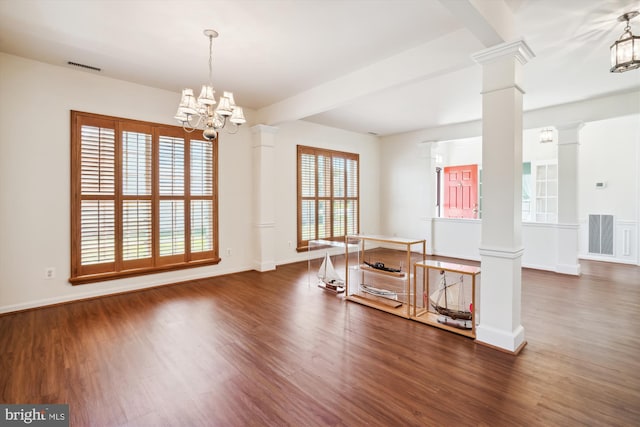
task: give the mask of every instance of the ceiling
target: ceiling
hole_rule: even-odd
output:
[[[177,0],[0,0],[0,51],[66,67],[67,60],[100,68],[99,74],[176,92],[176,104],[182,87],[197,88],[207,80],[208,41],[201,31],[211,27],[221,34],[214,42],[213,81],[217,91],[233,90],[237,104],[254,110],[255,119],[267,124],[300,119],[354,131],[387,135],[479,119],[481,115],[481,67],[471,59],[471,54],[501,42],[524,38],[536,56],[524,66],[525,111],[640,88],[640,69],[620,74],[609,72],[609,45],[621,35],[624,25],[616,20],[623,12],[640,9],[639,1],[617,0]],[[635,34],[640,34],[640,16],[631,25]]]

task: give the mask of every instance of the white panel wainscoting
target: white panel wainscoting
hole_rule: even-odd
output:
[[[522,239],[524,248],[525,248],[522,260],[523,267],[542,270],[557,271],[558,249],[557,243],[558,224],[548,223],[543,223],[527,222],[522,224]]]
[[[570,250],[571,245],[557,245],[558,239],[563,237],[567,232],[576,229],[578,225],[573,225],[546,223],[531,223],[527,222],[522,224],[522,241],[524,248],[522,267],[575,275],[579,274],[579,266],[567,266],[563,260],[570,259],[579,254],[573,253],[559,254],[560,247]],[[481,232],[481,220],[465,219],[434,218],[432,242],[434,255],[479,261],[480,257],[479,251]],[[629,233],[633,236],[633,231]]]
[[[473,219],[434,218],[433,223],[432,250],[434,255],[480,261],[480,257],[479,250],[481,234],[481,220]]]
[[[580,229],[579,232],[579,257],[583,259],[630,264],[640,265],[640,258],[638,250],[638,223],[635,221],[614,219],[613,242],[613,255],[594,254],[589,252],[589,227],[588,218],[582,218],[579,222]]]

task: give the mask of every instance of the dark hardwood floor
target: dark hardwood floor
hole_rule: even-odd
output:
[[[640,424],[640,267],[582,261],[584,273],[580,278],[524,269],[522,319],[528,344],[517,357],[477,344],[473,340],[341,299],[308,283],[306,263],[289,264],[267,273],[246,272],[144,291],[0,316],[0,402],[5,403],[69,403],[71,426],[344,426],[575,426],[631,426]]]

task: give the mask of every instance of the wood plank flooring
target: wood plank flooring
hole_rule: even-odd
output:
[[[564,426],[585,425],[628,426],[640,424],[640,267],[582,261],[584,273],[580,278],[524,269],[522,318],[528,344],[517,357],[477,344],[470,339],[343,300],[308,283],[306,263],[287,264],[267,273],[247,272],[66,305],[0,316],[0,402],[5,403],[69,403],[71,426]]]

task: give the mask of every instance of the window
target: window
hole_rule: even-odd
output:
[[[529,162],[524,162],[522,166],[522,221],[532,221],[532,209],[531,194],[532,196],[531,163]]]
[[[359,230],[359,155],[355,154],[301,146],[297,146],[297,153],[298,189],[297,250],[303,250],[307,249],[309,241],[318,239],[335,240],[341,240],[346,235],[357,234]]]
[[[72,111],[71,164],[71,283],[78,284],[219,262],[217,235],[217,141],[210,142],[193,139],[182,128]]]
[[[537,222],[557,222],[557,164],[547,163],[549,164],[538,164],[536,167],[536,188],[535,216]]]

